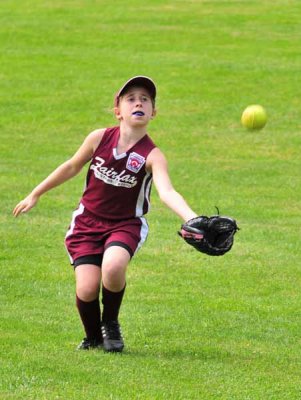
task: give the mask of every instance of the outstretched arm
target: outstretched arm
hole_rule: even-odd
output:
[[[161,201],[166,204],[169,208],[185,221],[187,221],[192,218],[196,217],[197,215],[189,206],[181,195],[173,188],[168,172],[168,168],[166,159],[162,152],[156,147],[149,155],[147,159],[147,169],[151,170],[153,175],[153,180]]]
[[[37,186],[33,190],[29,195],[16,205],[13,211],[13,215],[16,217],[21,213],[27,212],[36,205],[41,195],[65,182],[78,174],[83,167],[91,158],[98,145],[105,130],[96,130],[89,134],[79,149],[72,157],[57,168],[44,180]]]

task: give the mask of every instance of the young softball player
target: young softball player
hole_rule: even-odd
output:
[[[126,271],[130,260],[145,241],[148,233],[148,226],[144,215],[148,212],[152,180],[154,182],[161,200],[185,222],[198,215],[191,209],[183,198],[173,187],[168,174],[167,162],[163,154],[146,133],[148,124],[155,115],[156,86],[152,80],[145,76],[136,76],[127,81],[116,94],[114,113],[119,122],[118,126],[96,130],[89,134],[73,157],[62,164],[43,181],[23,200],[16,206],[13,212],[15,217],[28,211],[36,205],[41,195],[78,174],[86,163],[90,162],[86,180],[86,186],[78,207],[74,212],[65,240],[71,263],[74,267],[76,280],[76,305],[85,330],[86,336],[77,348],[84,349],[100,347],[109,352],[121,352],[124,347],[118,316],[126,285]],[[103,307],[100,311],[100,291]]]

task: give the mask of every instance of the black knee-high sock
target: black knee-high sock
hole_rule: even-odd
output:
[[[116,321],[118,320],[119,311],[122,301],[125,290],[125,286],[120,292],[114,292],[110,291],[103,286],[102,289],[102,303],[104,307],[103,308],[103,319],[102,317],[103,322]]]
[[[101,333],[100,329],[101,321],[101,316],[99,298],[96,299],[90,302],[86,302],[82,300],[76,295],[76,304],[86,333],[86,337],[89,339],[101,340]]]

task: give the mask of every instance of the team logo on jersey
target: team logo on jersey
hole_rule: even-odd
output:
[[[131,171],[137,174],[145,163],[145,158],[142,156],[134,152],[131,152],[129,156],[127,162],[126,168]]]
[[[91,164],[90,169],[94,171],[94,174],[97,179],[101,180],[105,183],[111,185],[120,187],[129,188],[136,186],[137,182],[136,176],[132,175],[126,173],[126,169],[124,169],[120,172],[116,172],[114,168],[104,167],[105,160],[100,157],[95,157],[95,164]]]

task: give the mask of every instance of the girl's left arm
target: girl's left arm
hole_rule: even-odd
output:
[[[157,148],[154,148],[148,156],[146,166],[147,170],[151,171],[153,176],[153,181],[162,202],[166,204],[170,209],[186,222],[190,219],[196,217],[197,215],[189,206],[182,196],[175,190],[171,182],[168,172],[168,168],[167,161],[165,157],[161,151]]]

